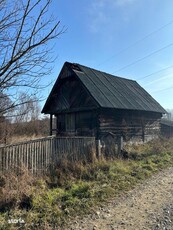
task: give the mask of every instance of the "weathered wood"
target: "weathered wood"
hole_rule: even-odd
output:
[[[91,160],[90,157],[91,152],[95,147],[95,137],[48,137],[46,138],[38,139],[26,142],[10,145],[4,147],[0,147],[0,172],[4,172],[8,170],[19,169],[21,165],[25,167],[34,174],[37,175],[46,173],[48,169],[50,164],[55,163],[64,159],[67,159],[71,161],[82,161]]]
[[[52,125],[53,120],[53,116],[54,115],[50,114],[50,131],[49,135],[52,136],[52,127],[53,123]]]
[[[150,140],[159,136],[160,128],[160,115],[156,113],[140,111],[131,111],[129,110],[125,111],[117,110],[119,111],[111,110],[102,110],[100,113],[99,118],[99,122],[100,138],[106,134],[104,133],[110,133],[110,132],[114,134],[118,137],[118,136],[122,136],[124,140],[125,141],[129,141],[133,142],[133,141],[137,142],[137,139],[145,141]]]
[[[167,138],[173,137],[173,121],[167,120],[162,120],[161,125],[161,135]]]

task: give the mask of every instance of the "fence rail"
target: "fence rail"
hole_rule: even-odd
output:
[[[33,140],[16,144],[0,147],[0,172],[4,172],[12,169],[19,170],[23,166],[34,174],[43,174],[48,171],[51,164],[63,159],[67,159],[73,161],[90,161],[92,158],[96,148],[95,143],[95,137],[45,137],[47,138],[37,139]]]

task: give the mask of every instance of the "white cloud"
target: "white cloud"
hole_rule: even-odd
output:
[[[117,24],[120,24],[120,21],[128,21],[128,17],[129,5],[131,5],[137,0],[94,0],[92,3],[90,8],[88,12],[89,12],[89,25],[90,31],[96,33],[96,32],[100,32],[103,28],[104,26],[108,26],[110,24],[115,27],[116,27],[117,20],[116,22],[117,16],[119,16],[119,23]],[[112,25],[112,22],[114,22],[114,25]]]

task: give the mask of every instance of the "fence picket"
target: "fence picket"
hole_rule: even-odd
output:
[[[20,169],[21,164],[34,174],[43,174],[48,170],[49,164],[54,163],[65,158],[69,159],[71,161],[87,160],[90,158],[89,151],[92,151],[93,147],[95,148],[95,137],[48,137],[46,138],[36,139],[32,141],[24,142],[16,144],[0,147],[0,173],[2,173],[11,169],[13,165],[16,170]]]

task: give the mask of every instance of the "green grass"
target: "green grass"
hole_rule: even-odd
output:
[[[64,162],[58,167],[52,171],[50,175],[41,179],[35,179],[24,172],[19,178],[14,180],[14,175],[4,176],[0,178],[0,222],[2,226],[1,229],[16,229],[21,227],[21,229],[51,229],[61,225],[69,219],[76,215],[82,215],[91,212],[93,208],[106,200],[132,188],[138,183],[160,170],[173,165],[173,140],[159,140],[138,146],[128,146],[127,149],[129,158],[128,160],[116,159],[113,161],[107,160],[103,160],[88,164]],[[25,225],[21,224],[8,224],[8,219],[18,219],[20,218],[25,221]]]

